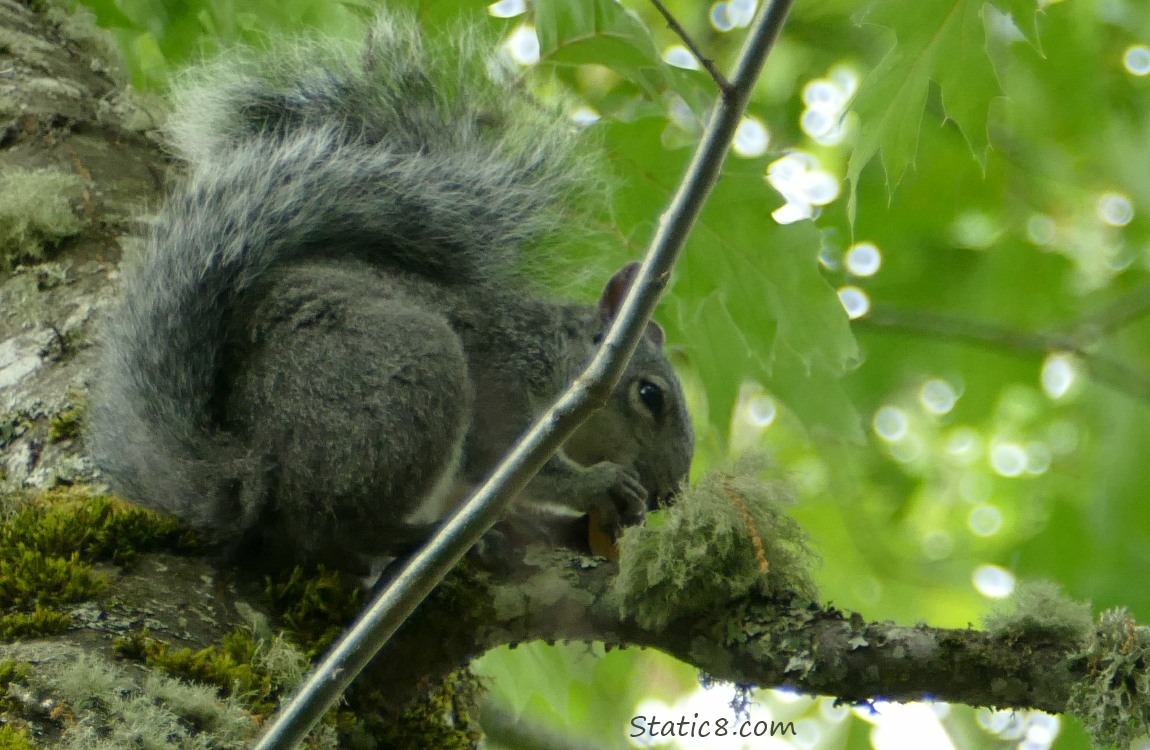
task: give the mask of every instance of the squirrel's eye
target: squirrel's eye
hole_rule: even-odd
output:
[[[659,416],[663,413],[665,401],[663,390],[653,382],[645,380],[641,380],[638,385],[637,393],[640,400],[653,415]]]

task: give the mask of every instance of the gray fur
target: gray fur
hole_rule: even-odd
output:
[[[399,15],[377,22],[363,50],[353,56],[334,46],[309,45],[257,63],[234,56],[200,74],[180,92],[169,133],[175,150],[189,162],[189,176],[159,215],[142,257],[124,269],[124,300],[110,324],[88,440],[99,464],[122,494],[142,504],[175,514],[219,541],[292,561],[327,560],[350,569],[357,555],[396,553],[413,543],[490,468],[536,415],[587,362],[612,311],[544,301],[517,289],[515,272],[524,247],[556,243],[559,231],[598,190],[578,136],[530,97],[492,78],[471,32],[461,32],[451,46],[423,41],[413,20]],[[579,456],[557,455],[528,489],[530,503],[562,505],[580,513],[596,507],[607,523],[635,520],[647,503],[668,494],[688,469],[693,441],[678,382],[654,338],[647,337],[608,407],[572,443]],[[668,390],[665,414],[645,413],[634,389],[654,378]]]

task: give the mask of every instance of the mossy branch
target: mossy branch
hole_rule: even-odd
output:
[[[497,575],[471,571],[465,584],[453,583],[405,634],[403,630],[373,666],[371,676],[403,694],[414,681],[409,662],[386,655],[417,652],[428,623],[451,621],[451,633],[433,634],[444,670],[492,647],[522,641],[592,641],[656,648],[695,666],[715,679],[835,697],[846,702],[934,700],[1078,715],[1098,742],[1126,744],[1150,727],[1150,631],[1119,610],[1106,612],[1095,626],[1088,604],[1069,601],[1053,583],[1024,584],[1004,608],[989,615],[984,631],[874,622],[819,602],[810,573],[813,556],[798,525],[782,511],[788,496],[782,483],[760,480],[761,463],[746,460],[730,470],[712,473],[681,495],[676,505],[623,535],[620,565],[562,550],[532,547],[515,570]]]
[[[1015,639],[1000,637],[986,631],[898,625],[892,622],[868,622],[859,615],[803,601],[796,602],[750,594],[719,607],[673,620],[661,628],[645,627],[617,612],[608,599],[615,566],[606,562],[595,568],[581,568],[560,550],[539,554],[537,570],[527,579],[493,585],[488,593],[497,601],[523,597],[525,592],[539,592],[523,602],[522,616],[503,619],[491,624],[489,646],[507,640],[594,640],[656,648],[697,667],[716,679],[767,687],[788,687],[806,693],[834,696],[846,702],[934,700],[1018,708],[1035,708],[1057,713],[1066,711],[1073,686],[1087,674],[1080,658],[1083,642],[1073,637],[1042,634]],[[576,607],[583,607],[581,618],[569,617]]]
[[[563,550],[540,550],[516,579],[492,583],[479,597],[515,605],[497,609],[497,619],[480,625],[476,637],[484,648],[521,640],[584,640],[654,648],[697,667],[714,679],[762,687],[784,687],[808,694],[833,696],[847,703],[926,700],[1075,714],[1098,744],[1125,746],[1148,731],[1150,717],[1147,686],[1150,682],[1150,628],[1138,626],[1124,610],[1104,612],[1099,624],[1082,633],[1081,612],[1055,627],[1040,617],[1036,623],[1022,602],[1005,627],[952,629],[874,621],[800,598],[791,600],[754,591],[719,606],[696,610],[662,624],[640,624],[632,614],[621,614],[613,592],[616,567],[607,561],[590,567]]]

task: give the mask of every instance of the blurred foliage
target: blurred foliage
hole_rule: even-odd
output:
[[[799,1],[754,93],[748,114],[770,134],[765,150],[750,124],[690,241],[659,314],[683,366],[700,433],[699,469],[751,448],[766,447],[793,476],[800,498],[793,510],[825,560],[817,584],[831,602],[871,617],[957,626],[978,621],[1018,578],[1046,577],[1099,609],[1121,604],[1150,624],[1150,588],[1130,585],[1150,573],[1150,460],[1150,159],[1150,5],[1138,0],[824,0]],[[459,0],[409,0],[432,31],[459,14],[487,23],[527,60],[538,40],[538,61],[525,76],[544,91],[564,90],[600,117],[588,133],[601,139],[615,166],[616,202],[600,229],[616,243],[563,260],[573,293],[588,294],[615,266],[641,253],[680,175],[717,89],[705,73],[667,64],[679,40],[644,0],[536,0],[519,14],[510,0],[492,6]],[[640,699],[674,704],[696,685],[692,671],[651,654],[624,651],[589,660],[590,648],[551,649],[535,645],[493,654],[484,661],[499,700],[532,720],[614,747],[627,747],[626,729]],[[100,23],[118,35],[136,86],[159,87],[187,61],[235,42],[267,43],[271,35],[307,29],[354,36],[373,7],[360,0],[89,0]],[[810,748],[894,747],[890,727],[942,733],[921,747],[1013,747],[1052,732],[1041,717],[995,715],[966,708],[887,707],[880,715],[766,693],[754,710],[801,722]],[[747,2],[664,2],[719,70],[728,70],[744,34]],[[1078,724],[1063,718],[1054,748],[1086,747]],[[780,225],[771,214],[782,209],[814,219]],[[843,306],[870,313],[849,322]]]

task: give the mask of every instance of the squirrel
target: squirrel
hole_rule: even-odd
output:
[[[375,20],[358,51],[319,42],[294,44],[272,55],[224,57],[178,88],[166,136],[189,172],[158,214],[140,257],[123,265],[123,300],[110,319],[88,437],[93,456],[115,490],[135,503],[173,514],[226,548],[290,563],[324,563],[362,574],[369,560],[410,550],[486,476],[516,439],[588,363],[629,288],[635,263],[608,281],[598,306],[555,301],[532,292],[522,275],[525,251],[579,237],[578,210],[600,191],[585,136],[499,72],[482,49],[484,35],[466,27],[442,38],[423,35],[415,18],[393,13]],[[551,458],[516,500],[514,518],[590,517],[606,533],[636,522],[684,481],[693,454],[693,434],[680,384],[662,349],[664,332],[652,322],[610,400]]]

